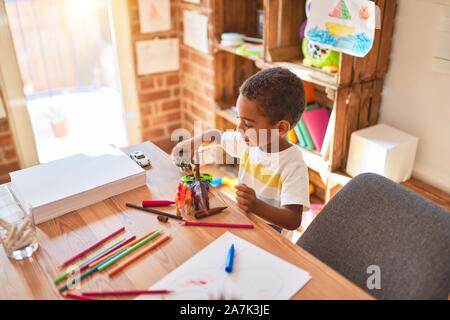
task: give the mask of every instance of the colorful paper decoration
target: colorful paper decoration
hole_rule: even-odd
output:
[[[375,34],[376,18],[376,9],[374,1],[364,0],[330,0],[326,1],[310,1],[309,16],[304,36],[314,43],[326,48],[359,57],[363,57],[368,54],[372,48]]]

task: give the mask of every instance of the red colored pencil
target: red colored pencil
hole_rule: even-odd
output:
[[[220,223],[200,222],[190,221],[186,221],[181,223],[184,225],[189,226],[211,227],[215,227],[230,228],[236,228],[253,229],[255,225],[247,224],[232,224],[224,223],[226,224]]]
[[[90,246],[81,252],[72,257],[65,261],[62,265],[63,267],[66,266],[75,260],[84,255],[93,249],[97,247],[108,240],[112,238],[121,232],[125,230],[125,227],[122,227],[120,228],[109,235],[101,239]]]
[[[62,295],[68,298],[79,300],[97,300],[97,299],[81,295],[78,295],[70,293],[66,293]]]
[[[142,203],[142,207],[156,207],[169,206],[176,203],[174,201],[166,200],[143,200]]]
[[[85,296],[89,297],[98,296],[118,296],[131,295],[152,294],[168,294],[174,291],[166,290],[129,290],[127,291],[99,291],[83,292],[82,295]]]

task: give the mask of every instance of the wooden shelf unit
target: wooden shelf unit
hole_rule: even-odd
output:
[[[216,83],[216,126],[221,129],[235,128],[237,123],[235,116],[229,108],[235,105],[239,88],[245,79],[262,69],[281,66],[289,69],[303,80],[314,84],[318,104],[335,110],[336,118],[330,148],[329,159],[324,159],[320,154],[302,149],[307,166],[321,176],[324,184],[315,187],[326,189],[319,192],[324,200],[328,200],[333,184],[327,182],[334,172],[345,172],[351,134],[355,131],[377,123],[384,77],[388,70],[394,22],[396,13],[397,0],[375,0],[376,5],[380,8],[381,18],[381,28],[376,30],[375,42],[371,51],[365,58],[357,58],[341,53],[339,71],[335,74],[326,73],[319,69],[304,66],[299,31],[301,23],[306,19],[305,10],[305,0],[248,0],[244,1],[228,0],[215,0],[214,46]],[[257,25],[256,9],[262,9],[264,13],[263,42],[264,49],[261,57],[237,55],[236,48],[224,47],[220,45],[220,37],[223,32],[238,32],[251,36],[255,36]]]

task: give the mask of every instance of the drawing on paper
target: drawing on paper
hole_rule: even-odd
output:
[[[230,233],[227,232],[150,288],[173,290],[173,294],[157,296],[142,296],[138,299],[170,299],[181,300],[185,299],[194,300],[219,299],[240,299],[244,300],[255,299],[289,299],[309,281],[310,277],[307,272],[281,259]],[[224,271],[226,255],[231,244],[235,245],[235,256],[232,274]]]
[[[375,12],[375,6],[374,2],[366,0],[338,0],[336,1],[312,1],[308,20],[305,33],[306,37],[311,41],[327,48],[359,57],[363,57],[371,50],[374,40],[376,19]]]

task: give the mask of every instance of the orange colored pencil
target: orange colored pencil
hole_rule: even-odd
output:
[[[143,256],[147,253],[154,249],[170,238],[170,236],[168,235],[164,235],[163,237],[156,241],[144,250],[134,256],[131,257],[126,260],[121,264],[120,264],[116,267],[107,273],[111,277],[129,265]]]
[[[129,247],[133,245],[154,233],[156,231],[152,231],[132,241],[126,245],[112,252],[100,259],[89,264],[88,267],[91,268],[96,266],[103,262],[124,249]]]

